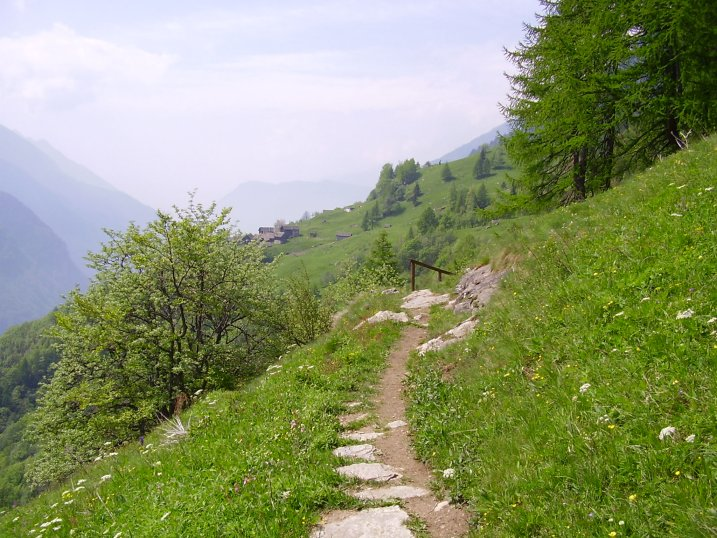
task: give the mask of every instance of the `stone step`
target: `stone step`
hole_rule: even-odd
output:
[[[369,509],[359,512],[346,514],[336,521],[332,521],[332,513],[327,516],[327,522],[316,527],[311,534],[311,538],[413,538],[413,533],[404,526],[404,522],[409,519],[409,515],[398,506],[389,506],[387,507]]]
[[[390,422],[389,423],[385,425],[390,429],[394,429],[402,427],[407,425],[407,422],[406,422],[402,420],[398,420]]]
[[[393,479],[398,479],[403,476],[394,468],[384,464],[378,463],[359,463],[337,468],[336,472],[343,476],[360,479],[365,481],[386,482]]]
[[[407,486],[400,485],[396,486],[362,490],[352,494],[353,497],[363,500],[377,500],[400,499],[405,499],[430,495],[429,491],[425,489],[412,486]]]
[[[347,432],[340,435],[341,438],[360,442],[367,441],[371,441],[377,439],[385,434],[378,432]]]
[[[351,414],[345,415],[339,417],[339,421],[342,426],[348,426],[349,424],[363,420],[368,417],[368,413],[355,413]]]
[[[375,455],[376,447],[370,444],[361,444],[359,445],[351,445],[339,447],[333,450],[333,454],[338,457],[363,459],[369,461],[375,461],[376,459]]]

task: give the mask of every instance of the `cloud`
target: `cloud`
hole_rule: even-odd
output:
[[[171,56],[147,52],[137,48],[120,46],[104,40],[81,36],[65,25],[55,24],[51,30],[27,36],[0,38],[0,96],[29,102],[62,107],[71,106],[94,99],[103,89],[152,84],[160,80],[175,59]]]

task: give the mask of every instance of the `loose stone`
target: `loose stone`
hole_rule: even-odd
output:
[[[311,534],[311,538],[410,538],[414,535],[402,524],[409,518],[408,514],[398,506],[390,506],[365,510],[348,516],[341,520],[320,525]]]
[[[388,428],[393,429],[399,428],[407,425],[408,424],[404,421],[400,420],[396,420],[391,422],[386,425]]]
[[[360,445],[352,445],[339,447],[333,450],[333,454],[338,457],[353,458],[363,459],[369,461],[375,461],[375,457],[376,447],[369,444],[362,444]]]
[[[425,489],[416,487],[399,485],[390,487],[363,490],[352,494],[356,498],[363,500],[376,500],[399,499],[405,499],[429,495],[429,491]]]
[[[337,468],[336,470],[340,475],[352,478],[355,478],[366,481],[385,482],[403,477],[395,468],[379,463],[360,463]]]
[[[383,433],[375,432],[347,432],[340,435],[341,438],[361,442],[374,440],[384,435]]]

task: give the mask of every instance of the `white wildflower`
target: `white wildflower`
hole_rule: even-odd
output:
[[[172,513],[170,512],[166,512],[160,519],[160,521],[162,521],[166,520],[166,518]]]
[[[680,312],[679,311],[675,319],[684,319],[691,318],[694,314],[695,312],[691,309],[687,309],[687,310]]]
[[[104,443],[104,446],[110,446],[111,444],[112,443],[108,441]]]
[[[692,434],[685,438],[685,441],[688,443],[694,443],[696,436],[695,434]]]
[[[708,191],[712,191],[714,187],[711,186],[706,188],[703,190],[710,192]]]
[[[80,485],[86,482],[86,479],[80,479],[77,481],[77,485]]]
[[[151,443],[148,444],[144,447],[147,449],[149,449],[154,445]]]
[[[57,502],[53,504],[49,507],[52,509],[53,509],[58,506],[59,502],[58,504]]]
[[[684,184],[677,187],[678,190],[685,188],[688,185]]]
[[[446,478],[453,478],[455,474],[455,470],[452,468],[448,468],[443,471],[443,477]]]
[[[102,456],[100,455],[98,456],[92,461],[96,462],[101,460],[102,458]]]
[[[663,428],[660,432],[658,436],[659,440],[664,440],[664,439],[673,437],[676,431],[676,428],[672,426],[668,426],[668,427]]]
[[[677,213],[671,213],[670,216],[677,217],[681,217],[684,215]]]
[[[59,531],[61,528],[61,526],[56,526],[54,527],[53,528],[54,531]]]
[[[650,300],[651,298],[648,296],[644,297],[643,297],[640,302],[645,302]]]
[[[618,523],[619,526],[624,526],[625,523],[624,520],[620,520]]]
[[[194,396],[199,396],[203,391],[203,389],[198,389],[198,390],[194,392]]]
[[[80,491],[86,489],[84,486],[77,486],[73,491],[75,492]]]
[[[107,475],[103,475],[100,479],[101,482],[103,482],[107,480],[111,479],[112,475],[110,474],[105,474]]]
[[[611,420],[609,416],[608,415],[604,415],[600,417],[599,417],[597,421],[600,424],[605,424],[611,422]]]
[[[620,317],[624,315],[624,311],[622,311],[618,312],[618,313],[613,316],[615,317]]]
[[[711,317],[707,322],[708,324],[712,324],[716,322],[717,322],[717,317]]]
[[[116,452],[112,452],[107,454],[107,457],[113,457],[118,455],[118,453]]]
[[[122,533],[123,532],[119,532],[115,534],[113,538],[117,538],[121,537]]]
[[[19,520],[19,516],[17,516],[11,521],[13,522],[17,522]]]
[[[591,386],[591,384],[589,383],[584,383],[584,384],[580,386],[579,391],[581,393],[586,393]]]
[[[66,505],[72,505],[70,504],[74,503],[74,499],[70,499],[70,500],[64,502],[63,504]]]

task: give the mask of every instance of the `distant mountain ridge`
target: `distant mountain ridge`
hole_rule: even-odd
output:
[[[253,181],[240,184],[237,188],[220,200],[220,205],[233,207],[231,217],[243,232],[256,233],[260,226],[273,226],[277,219],[283,219],[288,222],[299,220],[305,212],[312,213],[349,205],[355,202],[364,200],[370,191],[370,187],[329,181],[297,181],[275,184]]]
[[[154,217],[155,212],[128,195],[119,191],[84,167],[72,161],[44,142],[34,143],[0,125],[0,190],[7,192],[23,203],[55,232],[66,244],[71,258],[78,267],[84,268],[84,256],[91,250],[96,250],[105,238],[103,228],[125,229],[131,220],[143,225]]]
[[[461,159],[467,157],[473,152],[485,144],[490,144],[496,140],[499,135],[508,135],[511,131],[510,126],[506,122],[475,138],[469,142],[447,153],[438,159],[431,161],[434,164],[441,162],[449,162]]]
[[[60,238],[27,207],[16,198],[6,192],[0,192],[0,306],[0,334],[11,325],[43,316],[62,301],[62,295],[74,287],[85,284],[87,278],[70,259],[66,246]]]

